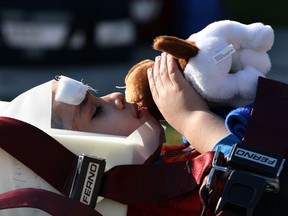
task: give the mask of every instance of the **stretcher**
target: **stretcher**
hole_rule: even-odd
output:
[[[287,99],[288,85],[260,78],[259,87],[253,109],[242,144],[234,145],[228,159],[224,158],[220,151],[206,153],[192,160],[170,164],[175,170],[167,169],[172,177],[183,181],[178,185],[184,185],[180,194],[167,194],[172,187],[165,187],[165,183],[170,180],[164,171],[163,166],[149,165],[138,165],[117,166],[118,159],[114,162],[115,157],[119,157],[118,151],[114,154],[103,153],[103,157],[107,157],[108,173],[113,173],[112,178],[118,176],[120,185],[114,184],[110,185],[116,194],[130,197],[128,202],[117,202],[119,197],[113,197],[113,201],[106,198],[100,198],[95,209],[104,215],[126,215],[127,208],[126,204],[139,205],[138,201],[148,208],[150,203],[172,199],[176,198],[188,192],[198,192],[202,203],[199,211],[204,215],[270,215],[277,210],[277,215],[284,215],[287,211],[287,185],[288,180],[286,159],[288,150],[286,141],[288,137],[287,131],[288,125],[288,116],[286,111],[288,107]],[[138,197],[126,188],[122,189],[123,183],[120,179],[124,181],[128,178],[120,173],[123,167],[130,167],[137,175],[141,175],[142,170],[137,174],[137,170],[144,168],[153,171],[154,180],[162,182],[155,185],[162,186],[160,190],[152,184],[160,197],[146,197],[145,190],[140,190]],[[79,142],[86,143],[99,141],[99,146],[105,143],[104,149],[111,143],[121,142],[127,138],[119,137],[103,137],[99,135],[93,136],[87,133],[77,132],[78,139],[67,131],[56,130],[47,137],[53,138],[76,155],[84,152],[79,147]],[[46,189],[56,193],[60,193],[34,175],[29,173],[29,183],[34,188]],[[0,157],[2,169],[0,173],[7,172],[7,167],[15,166],[23,168],[21,164],[15,163],[9,154],[2,152]],[[138,188],[133,186],[141,184],[149,189],[149,182],[131,181],[128,188]],[[127,164],[131,164],[132,157],[134,150],[129,151],[127,147],[124,152],[128,152],[124,159]],[[217,188],[223,192],[219,194],[211,193],[220,183],[224,187]],[[39,132],[35,132],[32,136],[25,133],[26,138],[37,139]],[[86,154],[93,154],[94,147],[87,145]],[[9,182],[3,184],[8,191],[15,189]],[[213,207],[210,198],[218,200],[217,205]],[[202,169],[194,169],[199,162],[199,158],[202,164]],[[54,160],[67,161],[60,158],[51,158],[51,164]],[[8,176],[8,180],[16,180],[15,176]],[[7,134],[11,135],[15,133],[8,129]],[[159,170],[161,175],[157,176],[155,170]],[[105,176],[104,183],[111,180]],[[18,133],[20,124],[15,124]],[[197,179],[198,171],[201,171],[201,176]],[[173,190],[178,191],[176,184]],[[215,208],[216,212],[208,213]],[[36,210],[30,210],[29,215]],[[25,185],[25,180],[20,182]],[[135,200],[130,200],[135,195]],[[142,134],[137,133],[138,138]],[[102,147],[95,154],[101,151]],[[198,182],[192,185],[191,182]],[[104,205],[107,200],[107,205]]]
[[[59,129],[52,129],[49,135],[52,137],[76,155],[80,155],[83,154],[91,156],[96,156],[100,158],[104,158],[106,162],[105,171],[106,171],[118,165],[131,164],[141,164],[156,150],[158,146],[145,146],[145,143],[150,143],[148,139],[158,139],[158,137],[150,137],[145,135],[150,132],[152,122],[148,122],[136,131],[127,137],[103,134],[99,134]],[[34,173],[27,167],[17,160],[16,160],[0,148],[0,173],[5,173],[8,167],[12,169],[11,175],[6,178],[1,177],[1,183],[0,187],[1,193],[17,188],[28,187],[32,187],[41,188],[58,193],[58,191]],[[101,197],[99,196],[96,209],[104,215],[126,215],[127,206],[115,201]],[[7,210],[7,215],[21,215],[26,212],[24,215],[31,215],[31,210],[16,209],[14,210]],[[9,102],[1,101],[0,104],[0,108]],[[5,215],[5,210],[1,210],[1,215]],[[20,170],[17,177],[17,169]],[[53,160],[53,155],[51,155],[51,160]],[[39,211],[32,210],[34,213]],[[3,180],[7,184],[3,184]],[[143,149],[147,149],[144,152]]]

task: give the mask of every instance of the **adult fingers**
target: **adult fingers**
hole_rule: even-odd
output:
[[[162,81],[162,83],[169,84],[170,84],[171,80],[170,79],[169,73],[168,60],[169,60],[168,57],[169,55],[166,53],[162,53],[161,58],[160,73]]]
[[[150,89],[152,96],[154,100],[159,97],[159,96],[156,86],[154,77],[154,73],[153,68],[149,68],[147,71],[147,76]]]
[[[162,62],[163,62],[162,56],[157,56],[155,59],[155,61],[153,71],[153,77],[156,89],[157,88],[163,88],[163,86],[161,74],[164,66]]]
[[[183,82],[184,77],[177,64],[176,60],[169,54],[168,54],[167,58],[167,62],[168,74],[171,81],[174,86],[176,86]]]

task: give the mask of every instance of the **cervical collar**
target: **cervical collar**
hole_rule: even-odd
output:
[[[31,124],[41,129],[57,140],[68,149],[77,155],[82,153],[103,158],[106,160],[106,170],[118,165],[127,164],[141,164],[155,152],[159,145],[163,143],[162,137],[163,133],[163,129],[155,119],[151,119],[144,124],[127,137],[81,132],[75,131],[56,129],[51,128],[51,114],[52,86],[53,80],[52,80],[23,93],[13,100],[3,106],[0,110],[0,115],[18,119]],[[34,173],[24,165],[2,150],[0,148],[0,172],[4,174],[0,181],[0,193],[20,188],[28,188],[26,187],[40,188],[52,191],[57,192],[54,188]],[[104,215],[126,215],[127,206],[105,198],[100,198],[95,208]],[[21,215],[33,215],[37,211],[29,209],[14,209],[12,210],[7,210],[8,214]],[[1,215],[6,212],[1,210]],[[53,154],[50,159],[53,160]]]

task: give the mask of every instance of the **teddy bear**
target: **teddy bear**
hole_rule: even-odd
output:
[[[235,107],[239,106],[243,103],[254,99],[256,92],[258,77],[265,77],[271,68],[271,62],[267,52],[271,49],[274,42],[274,32],[271,26],[258,22],[250,24],[244,24],[236,21],[228,20],[221,20],[210,24],[200,31],[191,35],[187,40],[172,36],[159,36],[154,39],[153,48],[156,50],[169,53],[176,59],[179,67],[185,77],[203,98],[212,103],[229,105]],[[130,69],[125,78],[125,83],[126,87],[125,94],[127,102],[134,102],[140,106],[146,106],[155,117],[159,119],[163,118],[152,98],[147,77],[147,69],[153,67],[154,61],[147,59],[136,64]]]

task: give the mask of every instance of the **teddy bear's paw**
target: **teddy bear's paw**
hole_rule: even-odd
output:
[[[273,45],[274,41],[274,32],[270,25],[264,25],[261,23],[254,23],[250,25],[253,33],[254,29],[256,31],[253,39],[251,42],[252,47],[256,50],[261,51],[265,51],[265,52],[271,49]]]
[[[269,56],[266,52],[261,52],[254,50],[248,49],[244,49],[240,51],[237,59],[232,62],[236,61],[235,67],[237,67],[238,68],[233,68],[234,71],[238,71],[250,66],[251,67],[255,68],[258,71],[266,75],[270,70],[271,68],[271,62]]]
[[[265,77],[265,75],[254,68],[250,66],[249,66],[244,69],[234,74],[237,84],[240,98],[241,97],[247,99],[253,99],[255,98],[258,80],[259,77]]]

